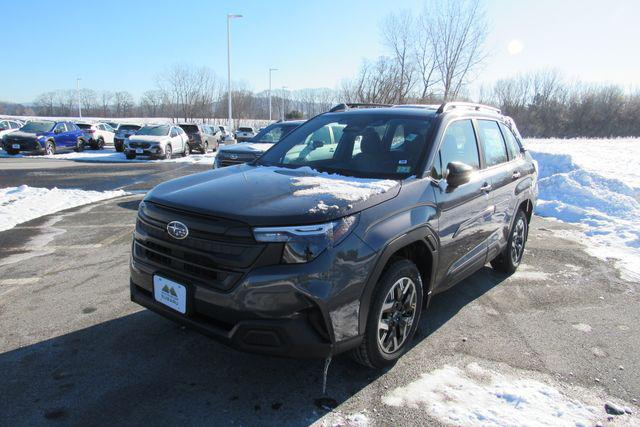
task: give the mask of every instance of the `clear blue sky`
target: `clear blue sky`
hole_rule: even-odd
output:
[[[392,10],[409,9],[419,13],[424,0],[211,1],[115,0],[110,2],[23,0],[3,3],[0,31],[4,53],[0,60],[0,100],[29,102],[38,94],[49,90],[75,88],[75,77],[82,77],[82,86],[100,90],[128,90],[135,96],[154,87],[157,74],[175,62],[211,67],[221,79],[226,79],[226,12],[241,13],[246,17],[233,21],[233,78],[258,91],[268,88],[268,67],[280,68],[274,75],[274,87],[285,85],[293,89],[308,87],[336,87],[342,78],[354,75],[363,58],[372,58],[385,52],[380,40],[379,23]],[[543,68],[557,68],[570,78],[620,83],[627,86],[640,86],[640,56],[637,51],[640,40],[640,1],[552,0],[525,1],[487,0],[485,5],[490,25],[488,44],[492,54],[480,78],[487,82],[522,71]]]

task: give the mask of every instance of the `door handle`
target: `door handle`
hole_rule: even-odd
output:
[[[512,179],[516,179],[520,178],[521,174],[519,171],[514,171],[512,175]]]
[[[487,193],[491,191],[492,187],[492,185],[488,183],[484,183],[482,187],[480,187],[480,190]]]

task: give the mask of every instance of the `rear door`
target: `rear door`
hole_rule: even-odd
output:
[[[482,150],[486,171],[490,176],[492,188],[490,201],[494,209],[491,219],[491,235],[488,242],[488,259],[493,259],[507,243],[510,225],[517,206],[516,187],[521,174],[518,171],[518,159],[515,153],[510,155],[498,121],[492,120],[478,119],[476,122]]]
[[[489,199],[490,184],[482,167],[474,125],[471,119],[460,119],[449,123],[440,138],[439,147],[432,172],[432,177],[437,188],[435,192],[439,213],[439,232],[440,246],[438,268],[436,274],[436,282],[440,289],[451,286],[483,266],[486,262],[487,242],[491,215]],[[470,181],[457,187],[449,186],[446,180],[447,165],[452,162],[460,162],[472,167],[475,171]]]

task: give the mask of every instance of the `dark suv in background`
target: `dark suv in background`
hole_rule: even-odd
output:
[[[349,350],[364,365],[378,368],[394,363],[407,349],[431,296],[447,289],[490,262],[495,269],[511,274],[520,265],[537,194],[537,165],[522,147],[515,124],[496,109],[476,104],[447,103],[440,106],[377,106],[342,104],[298,127],[254,162],[178,178],[156,186],[140,204],[132,248],[130,288],[132,300],[160,314],[245,351],[297,357],[326,357]]]
[[[217,168],[235,165],[254,161],[272,146],[285,137],[285,136],[304,122],[303,120],[293,120],[274,123],[260,130],[254,137],[247,141],[227,146],[222,146],[214,161],[213,167]]]
[[[203,124],[182,123],[177,125],[184,130],[189,139],[189,145],[192,152],[199,152],[203,154],[207,153],[211,148],[213,151],[217,151],[221,138],[221,132],[217,127]]]

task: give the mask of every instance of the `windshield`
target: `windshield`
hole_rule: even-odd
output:
[[[41,132],[46,132],[51,131],[56,122],[46,121],[32,121],[23,126],[20,130],[24,132],[34,133]]]
[[[345,175],[378,178],[391,178],[400,179],[415,174],[419,160],[425,151],[427,136],[432,123],[431,118],[427,117],[423,118],[407,117],[396,114],[390,115],[363,113],[344,113],[322,115],[302,125],[293,131],[258,160],[257,164],[295,168],[302,166],[308,166],[320,171],[333,172]]]
[[[92,127],[92,125],[90,124],[85,124],[79,123],[77,124],[76,124],[79,128],[84,129],[91,129]]]
[[[157,125],[155,126],[145,126],[136,132],[137,136],[143,135],[154,136],[163,136],[168,135],[169,131],[169,126],[165,125]]]
[[[280,141],[283,137],[289,133],[299,125],[297,124],[275,124],[267,127],[263,129],[255,136],[251,140],[252,143],[275,143]]]
[[[253,128],[247,127],[240,127],[239,126],[238,131],[243,132],[253,132]]]
[[[142,127],[135,125],[121,125],[118,129],[118,131],[136,131],[140,129]]]
[[[199,130],[197,125],[179,125],[185,132],[189,134],[198,133],[199,131]]]

